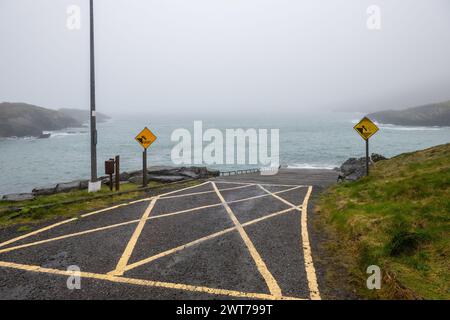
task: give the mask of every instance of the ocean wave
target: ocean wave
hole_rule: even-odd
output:
[[[394,125],[384,124],[380,124],[376,123],[379,127],[381,129],[389,130],[408,131],[438,131],[442,129],[441,127],[411,127]]]
[[[327,170],[335,169],[333,168],[340,166],[338,165],[317,164],[313,164],[303,163],[299,164],[295,163],[296,164],[288,164],[287,167],[289,169],[329,169]]]
[[[375,121],[373,122],[381,129],[391,130],[406,131],[435,131],[442,130],[442,127],[434,126],[427,127],[421,126],[405,126],[389,124],[379,123]],[[356,119],[353,119],[349,121],[353,124],[357,124],[360,120]]]
[[[20,137],[12,136],[10,137],[4,137],[0,138],[0,140],[6,140],[4,141],[15,140],[24,140],[29,141],[39,139],[36,137],[30,136]]]
[[[54,132],[48,131],[43,133],[50,133],[50,138],[62,137],[71,136],[75,136],[88,134],[87,133],[86,131],[74,132]]]

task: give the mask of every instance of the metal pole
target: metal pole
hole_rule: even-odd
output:
[[[144,149],[143,154],[143,186],[146,187],[147,187],[147,149]]]
[[[366,176],[369,176],[369,139],[366,139]]]
[[[91,182],[97,181],[97,152],[96,148],[97,142],[96,118],[95,91],[95,67],[94,44],[94,19],[93,4],[93,0],[90,0],[90,120],[91,156]]]

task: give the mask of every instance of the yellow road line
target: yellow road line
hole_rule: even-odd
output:
[[[299,185],[281,184],[273,184],[254,182],[240,182],[222,181],[216,180],[213,182],[217,183],[232,184],[257,184],[265,186],[273,186],[278,187],[276,186],[283,187],[309,187],[306,185]]]
[[[307,277],[308,285],[311,299],[317,300],[321,299],[318,287],[317,279],[312,257],[311,246],[310,247],[309,236],[307,226],[307,209],[308,201],[312,192],[312,186],[309,186],[300,210],[301,212],[301,227],[302,243],[304,258],[305,266]],[[285,203],[293,208],[296,206],[290,202],[267,190],[260,185],[258,185],[261,189],[269,193],[276,198]]]
[[[184,249],[200,243],[217,237],[230,232],[236,229],[236,227],[232,227],[227,229],[226,229],[193,241],[188,243],[160,253],[128,265],[124,269],[124,271],[128,271],[163,257],[175,253]]]
[[[214,295],[227,296],[239,298],[246,298],[272,300],[280,299],[283,300],[307,300],[302,298],[283,296],[276,296],[260,293],[250,293],[238,291],[212,288],[208,287],[183,284],[166,282],[154,281],[123,277],[119,277],[110,275],[86,272],[80,272],[80,276],[83,278],[93,279],[107,281],[115,283],[120,283],[151,287],[170,289],[181,290],[185,291],[210,294]],[[73,276],[73,271],[68,271],[55,269],[45,268],[38,266],[13,263],[0,261],[0,267],[22,270],[31,272],[65,276]]]
[[[31,232],[13,239],[11,239],[0,244],[0,247],[13,243],[26,238],[51,229],[64,224],[77,220],[79,218],[73,218],[71,219],[65,220]],[[132,201],[102,209],[98,210],[88,213],[80,215],[80,217],[84,218],[95,214],[104,212],[119,208],[120,207],[126,206],[141,202],[150,201],[155,197],[149,197],[151,198],[146,198]],[[192,186],[177,190],[162,194],[161,196],[168,195],[173,193],[190,189],[204,185],[211,182],[207,181],[198,185]]]
[[[213,181],[213,186],[217,194],[230,217],[237,229],[248,249],[259,271],[265,280],[268,287],[272,295],[279,297],[282,295],[281,290],[272,274],[271,274],[266,265],[259,254],[242,226],[235,216],[233,212],[221,194],[217,187]]]
[[[51,229],[58,226],[77,220],[79,218],[74,218],[66,220],[65,220],[48,226],[32,232],[26,234],[15,238],[4,242],[0,244],[0,247],[6,246],[7,245],[37,234]]]
[[[116,209],[134,204],[141,202],[145,202],[150,200],[146,198],[147,199],[142,199],[130,202],[124,203],[117,205],[105,208],[91,212],[84,214],[81,215],[82,218],[88,217],[96,214],[105,212],[110,211]]]
[[[171,216],[194,211],[202,210],[208,208],[218,207],[223,205],[223,203],[222,202],[214,204],[208,205],[193,208],[181,210],[179,211],[166,213],[155,216],[153,217],[160,217]],[[291,191],[300,188],[299,186],[280,191],[273,193],[265,194],[242,199],[235,200],[227,202],[227,204],[232,204],[260,198],[267,197],[271,195],[281,194],[282,193]],[[290,205],[295,207],[292,203]]]
[[[88,213],[81,215],[82,218],[87,217],[96,214],[108,211],[122,207],[142,202],[150,201],[157,197],[167,196],[176,192],[180,192],[183,191],[202,186],[210,182],[208,181],[207,181],[200,184],[176,190],[159,195],[141,199],[128,202],[114,206],[98,210]]]
[[[59,240],[62,240],[68,238],[74,237],[91,233],[110,229],[125,225],[139,222],[139,220],[131,220],[133,221],[129,221],[111,225],[106,226],[74,233],[64,235],[48,239],[37,241],[16,246],[3,249],[0,250],[0,254],[20,249],[38,245]]]
[[[168,196],[160,197],[161,201],[163,199],[168,199],[182,197],[186,197],[196,195],[212,193],[215,193],[214,189],[210,191],[205,191],[192,193],[177,195]],[[245,188],[256,185],[254,184],[249,184],[251,185],[246,185],[235,187],[228,188],[222,189],[220,190],[222,191],[235,190]]]
[[[158,197],[168,196],[169,195],[179,192],[195,188],[202,186],[211,182],[207,181],[204,181],[206,182],[200,183],[200,184],[187,187],[180,189],[175,190],[165,193],[158,195]]]
[[[226,229],[204,237],[198,239],[183,245],[173,248],[152,256],[128,265],[124,269],[124,271],[128,271],[161,258],[177,252],[208,240],[215,238],[233,231],[237,230],[237,227],[232,227]],[[295,210],[292,208],[282,210],[259,218],[249,221],[241,225],[244,227],[248,226],[261,221]]]
[[[3,253],[32,246],[38,245],[50,242],[64,239],[87,234],[94,232],[115,228],[121,226],[128,224],[136,223],[140,221],[140,219],[133,220],[106,226],[68,234],[44,240],[37,241],[17,246],[7,248],[0,250],[0,254]],[[160,214],[155,216],[151,216],[146,219],[147,220],[157,219],[189,212],[198,211],[209,208],[223,206],[222,201],[220,203],[178,211],[170,213]],[[17,238],[10,240],[5,242],[4,245],[10,244],[17,241],[39,233],[53,228],[62,224],[77,220],[77,218],[73,218],[35,231]],[[296,187],[276,192],[272,193],[264,189],[268,194],[255,196],[248,198],[231,201],[226,203],[229,204],[236,203],[277,194],[290,191],[300,187]],[[295,208],[295,206],[288,202],[291,206]]]
[[[126,266],[133,251],[139,237],[144,227],[148,217],[150,214],[155,204],[158,199],[158,196],[152,200],[147,209],[146,209],[139,222],[122,255],[116,267],[116,269],[109,273],[112,275],[123,275],[123,270]]]
[[[101,231],[115,228],[126,225],[140,222],[140,219],[137,219],[119,223],[105,226],[97,228],[90,229],[78,232],[47,239],[33,242],[20,245],[3,249],[0,250],[0,254],[20,249],[38,245],[60,240],[92,233]],[[248,222],[242,225],[245,226],[269,218],[273,216],[287,212],[294,209],[290,208],[271,214],[265,216]],[[179,214],[184,212],[177,212],[173,213],[155,216],[151,216],[146,219],[150,220],[162,218],[173,215]],[[222,205],[221,203],[218,205]]]
[[[268,194],[266,195],[270,195],[293,208],[297,208],[298,207],[294,204],[276,195],[282,192],[274,192],[276,193],[271,192],[263,187],[262,185],[258,184],[259,189],[260,188]],[[282,191],[285,192],[290,191],[296,188],[292,188],[290,189]],[[299,209],[298,209],[299,211],[301,210]]]
[[[307,220],[307,211],[308,201],[312,192],[312,186],[310,186],[302,204],[301,217],[301,225],[302,243],[304,255],[304,260],[310,294],[311,299],[316,300],[320,300],[321,298],[319,291],[315,269],[313,262],[312,253],[309,238]]]

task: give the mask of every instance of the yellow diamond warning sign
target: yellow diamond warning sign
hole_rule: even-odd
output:
[[[363,139],[367,140],[379,130],[379,129],[374,122],[372,122],[369,118],[365,117],[359,122],[359,123],[354,126],[354,128],[360,135]]]
[[[135,140],[145,149],[147,149],[157,138],[151,131],[151,130],[146,127],[135,137]]]

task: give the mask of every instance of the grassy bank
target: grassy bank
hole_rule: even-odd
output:
[[[149,189],[147,190],[135,184],[130,183],[122,184],[120,192],[110,191],[108,186],[103,186],[101,191],[94,193],[88,193],[87,190],[82,190],[45,196],[39,196],[33,200],[18,202],[10,202],[0,201],[0,228],[17,225],[21,232],[33,228],[32,224],[42,222],[53,219],[74,217],[83,213],[104,208],[115,204],[166,192],[179,188],[186,187],[200,183],[200,180],[171,184],[166,184],[155,182],[149,182]]]
[[[400,155],[391,159],[376,163],[371,170],[371,176],[352,183],[344,183],[333,187],[326,191],[317,202],[316,207],[317,218],[315,227],[321,232],[325,232],[328,236],[321,246],[322,250],[332,257],[332,264],[326,265],[328,285],[332,285],[339,275],[334,273],[336,269],[346,270],[348,288],[363,298],[450,299],[450,143],[421,151]],[[383,275],[382,290],[367,290],[366,285],[366,268],[370,265],[379,265]]]

